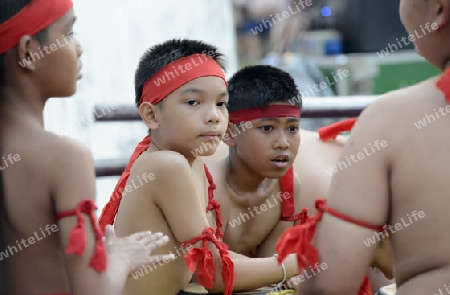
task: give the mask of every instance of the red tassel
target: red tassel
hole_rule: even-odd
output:
[[[444,73],[436,84],[436,86],[444,93],[446,101],[449,102],[450,102],[450,69],[446,70]]]
[[[84,253],[86,241],[85,238],[85,230],[83,224],[78,223],[78,224],[71,232],[68,245],[66,249],[66,254],[76,254],[80,255]]]
[[[334,123],[324,127],[319,128],[318,130],[319,136],[322,141],[326,141],[330,139],[331,139],[335,140],[340,133],[344,131],[350,131],[353,127],[357,119],[355,118],[351,118],[338,122]]]
[[[107,256],[105,247],[102,241],[103,240],[97,240],[97,241],[93,257],[91,258],[90,265],[93,269],[99,272],[104,271],[106,271],[107,265]]]
[[[211,241],[219,251],[221,262],[222,270],[221,274],[225,285],[224,295],[231,295],[234,283],[234,265],[228,253],[228,246],[214,236],[214,230],[210,227],[203,231],[202,235],[195,237],[189,241],[185,242],[180,246],[184,248],[188,245],[194,245],[199,241],[203,241],[203,246],[201,249],[197,248],[190,249],[185,256],[186,263],[189,270],[194,273],[196,269],[198,269],[197,273],[199,282],[206,288],[213,289],[214,269],[214,263],[212,254],[208,246],[208,242]]]
[[[55,218],[58,220],[67,216],[76,215],[77,217],[77,225],[71,232],[68,245],[65,254],[76,254],[80,255],[84,253],[86,242],[83,213],[89,214],[90,220],[95,233],[96,244],[95,246],[94,255],[91,259],[90,264],[96,271],[102,272],[106,271],[107,264],[106,251],[103,241],[103,233],[97,223],[94,211],[97,207],[92,200],[83,200],[77,205],[76,209],[58,213]]]

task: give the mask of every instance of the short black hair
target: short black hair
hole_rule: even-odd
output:
[[[235,111],[256,108],[262,108],[272,103],[279,102],[288,102],[292,105],[302,108],[302,98],[294,79],[290,74],[278,68],[267,65],[256,65],[245,67],[237,72],[229,79],[228,83],[229,99],[228,110],[230,113]]]
[[[139,107],[144,83],[168,64],[179,59],[195,54],[204,54],[214,59],[225,72],[225,62],[223,58],[223,54],[219,52],[217,47],[196,40],[182,39],[173,39],[151,47],[141,58],[138,67],[135,73],[135,104]]]
[[[32,1],[30,0],[0,0],[0,25],[14,16]],[[48,35],[47,34],[47,28],[45,28],[32,37],[41,43],[46,43]],[[4,54],[0,54],[0,85],[4,83],[5,75],[4,63],[5,64],[4,58]]]

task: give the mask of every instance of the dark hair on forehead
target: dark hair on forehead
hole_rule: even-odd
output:
[[[32,1],[30,0],[0,0],[0,25],[14,16],[27,5]],[[5,68],[4,70],[5,63],[4,58],[4,54],[0,54],[0,85],[4,83],[5,75]],[[47,40],[47,30],[45,29],[32,36],[41,43],[45,43]]]
[[[302,97],[298,89],[294,79],[290,74],[278,68],[266,65],[257,65],[243,68],[233,75],[228,82],[229,100],[228,110],[230,113],[238,110],[242,110],[254,108],[262,108],[272,103],[281,102],[285,102],[289,103],[293,106],[297,106],[302,109]]]
[[[217,47],[196,40],[182,39],[173,39],[151,47],[141,58],[138,67],[135,73],[135,102],[136,106],[140,106],[140,100],[145,82],[156,74],[160,70],[172,62],[185,57],[195,54],[204,54],[214,59],[225,72],[225,64],[222,53],[219,53]]]

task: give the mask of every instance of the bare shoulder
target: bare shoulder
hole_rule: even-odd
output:
[[[192,169],[185,157],[179,153],[172,151],[154,151],[156,152],[145,153],[141,156],[136,161],[131,170],[131,175],[141,175],[145,173],[153,173],[154,178],[158,180],[153,183],[152,187],[156,189],[161,186],[170,183],[177,182],[184,178],[188,174],[193,174]]]

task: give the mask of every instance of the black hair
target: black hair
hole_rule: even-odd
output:
[[[30,0],[0,0],[0,25],[14,16],[27,5],[32,1]],[[0,85],[4,84],[5,76],[5,68],[4,54],[0,54]],[[33,38],[37,40],[37,41],[41,43],[46,43],[48,35],[47,34],[47,29],[44,29],[34,35]]]
[[[219,53],[217,47],[196,40],[182,39],[173,39],[151,47],[141,58],[138,67],[135,73],[135,103],[139,108],[144,83],[160,70],[170,63],[179,59],[185,57],[195,54],[204,54],[214,59],[225,72],[225,63],[223,58],[223,54]]]
[[[288,102],[292,105],[302,108],[302,98],[294,79],[289,73],[275,67],[266,65],[257,65],[253,66],[248,66],[238,71],[229,79],[228,83],[229,99],[228,110],[230,113],[238,110],[242,110],[254,108],[262,108],[272,103],[279,102]]]

